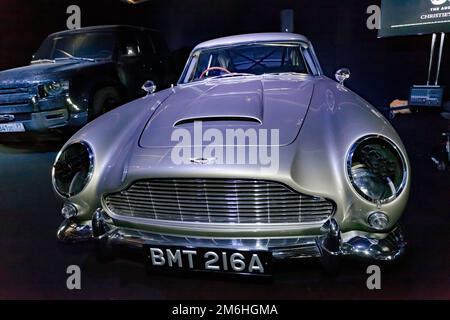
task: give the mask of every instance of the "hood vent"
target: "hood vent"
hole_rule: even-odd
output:
[[[212,116],[208,117],[205,117],[187,118],[179,120],[175,122],[174,127],[183,125],[187,124],[191,124],[198,121],[205,122],[239,122],[248,122],[261,125],[263,123],[260,119],[252,117],[244,116]]]

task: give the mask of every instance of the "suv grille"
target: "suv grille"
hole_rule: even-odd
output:
[[[34,94],[33,90],[36,90],[32,87],[0,87],[0,113],[25,113],[33,111],[33,105],[31,104],[31,100]]]

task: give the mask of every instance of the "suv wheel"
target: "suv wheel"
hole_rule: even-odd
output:
[[[97,91],[94,95],[92,102],[92,106],[89,111],[89,117],[91,120],[106,112],[111,110],[120,105],[120,96],[117,90],[113,87],[106,87]]]

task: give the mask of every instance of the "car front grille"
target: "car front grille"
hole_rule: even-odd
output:
[[[126,190],[116,193],[107,195],[104,199],[104,203],[111,212],[117,215],[127,217],[137,217],[155,220],[176,221],[185,222],[254,224],[259,223],[265,224],[278,223],[308,223],[326,221],[333,213],[334,207],[333,203],[323,198],[301,194],[280,183],[260,180],[208,179],[150,179],[135,182]]]
[[[22,113],[29,112],[33,111],[33,107],[31,103],[31,100],[34,94],[34,87],[14,86],[9,86],[7,87],[0,87],[0,113]]]

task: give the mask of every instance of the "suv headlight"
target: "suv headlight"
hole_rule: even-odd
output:
[[[53,81],[49,83],[42,85],[39,86],[39,95],[42,99],[43,98],[51,96],[56,96],[65,93],[69,91],[70,83],[68,80],[60,80],[58,81]]]
[[[81,192],[89,182],[94,170],[94,162],[92,149],[89,145],[83,142],[78,142],[70,145],[61,151],[58,155],[52,171],[53,180],[53,184],[56,190],[64,197],[71,197]]]
[[[392,201],[400,195],[406,185],[407,171],[406,162],[402,154],[395,144],[386,138],[379,136],[367,136],[356,142],[350,151],[347,162],[347,171],[352,185],[357,192],[365,199],[375,203],[386,203]]]

